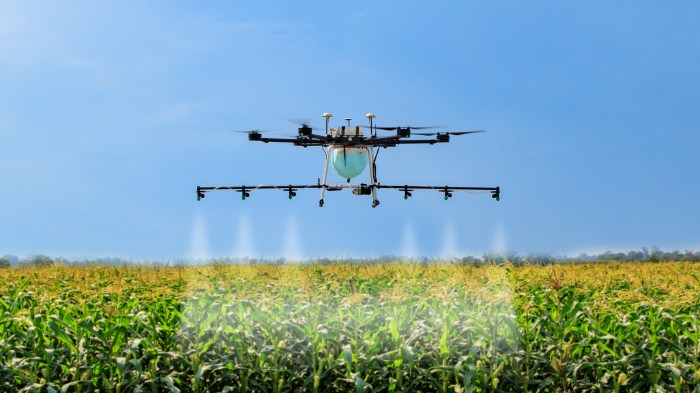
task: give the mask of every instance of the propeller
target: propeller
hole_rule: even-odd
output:
[[[400,129],[409,129],[413,130],[430,129],[446,128],[448,127],[440,126],[420,126],[416,127],[412,126],[407,126],[403,127],[399,126],[393,127],[384,127],[374,126],[373,128],[386,131],[392,131]]]
[[[248,136],[248,140],[253,141],[259,141],[263,139],[261,134],[268,133],[272,133],[281,134],[281,132],[273,130],[229,130],[230,132],[243,133],[247,134]]]
[[[229,130],[230,132],[243,133],[249,134],[254,133],[262,134],[265,133],[279,133],[279,131],[273,130],[260,130],[254,129],[256,130]]]
[[[440,134],[443,135],[447,134],[448,135],[461,135],[479,133],[487,132],[484,130],[476,130],[472,131],[464,131],[454,132],[434,133],[413,133],[414,135],[433,136]]]
[[[313,130],[321,130],[321,128],[315,127],[313,127],[309,125],[310,123],[308,119],[286,119],[289,123],[295,124],[301,127],[304,127],[309,128]]]

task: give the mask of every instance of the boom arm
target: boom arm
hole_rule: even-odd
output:
[[[250,196],[250,192],[256,190],[265,190],[274,189],[288,192],[287,193],[290,200],[295,196],[298,189],[306,189],[308,188],[319,189],[324,187],[320,184],[312,185],[283,185],[277,186],[277,185],[239,186],[223,186],[207,187],[197,186],[197,199],[198,201],[205,197],[205,193],[218,190],[231,190],[237,192],[241,192],[242,201],[243,200]]]
[[[444,199],[447,200],[452,197],[452,192],[457,191],[481,191],[490,192],[493,199],[500,200],[500,187],[474,187],[452,186],[406,185],[385,185],[381,184],[371,185],[364,184],[356,185],[324,185],[319,182],[317,184],[307,185],[277,185],[239,186],[221,186],[211,187],[197,186],[197,199],[198,201],[205,197],[205,193],[220,190],[229,190],[241,193],[241,199],[244,200],[249,197],[251,191],[262,190],[279,190],[288,193],[288,198],[291,199],[296,196],[296,191],[303,189],[324,189],[327,191],[337,191],[347,188],[351,188],[356,195],[370,195],[373,189],[393,189],[404,192],[404,198],[408,200],[414,190],[434,190],[444,194]]]
[[[404,192],[404,198],[407,199],[412,196],[411,192],[415,190],[435,190],[444,194],[444,199],[447,200],[452,197],[452,191],[486,191],[490,192],[492,197],[498,201],[500,200],[500,187],[472,187],[450,186],[447,185],[443,186],[433,186],[421,185],[417,186],[405,185],[401,186],[393,185],[387,185],[377,184],[377,189],[385,188],[398,190]]]

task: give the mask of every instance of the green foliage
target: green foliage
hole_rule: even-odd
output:
[[[476,267],[472,265],[417,264],[365,265],[340,264],[283,266],[275,265],[234,266],[219,264],[203,267],[75,267],[29,268],[0,274],[0,390],[9,392],[30,391],[90,391],[217,392],[221,391],[392,392],[415,391],[445,392],[700,391],[700,277],[697,265],[685,264],[641,266],[637,272],[614,265],[581,265],[554,270],[547,267]]]
[[[0,268],[7,268],[11,267],[11,261],[8,259],[4,258],[0,258]]]

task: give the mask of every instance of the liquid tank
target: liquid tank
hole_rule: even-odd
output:
[[[367,150],[359,148],[346,148],[340,147],[331,149],[331,161],[334,169],[339,176],[347,179],[351,179],[361,174],[367,166],[368,159],[367,154]]]

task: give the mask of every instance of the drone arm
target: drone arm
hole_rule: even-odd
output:
[[[280,190],[288,193],[289,199],[291,199],[296,195],[296,191],[300,189],[309,189],[332,188],[329,186],[320,185],[320,181],[318,184],[306,185],[268,185],[246,186],[214,186],[210,187],[200,186],[197,187],[197,200],[204,198],[206,193],[219,190],[228,190],[242,193],[240,197],[244,200],[248,197],[250,197],[250,192],[258,190]]]
[[[408,185],[390,185],[376,184],[377,189],[385,188],[390,189],[395,189],[404,192],[405,199],[412,196],[411,191],[418,190],[433,190],[444,193],[446,200],[452,197],[452,191],[489,191],[493,199],[500,200],[500,187],[474,187],[452,186],[444,185],[446,186]]]
[[[449,138],[448,140],[432,139],[398,139],[395,144],[429,144],[431,145],[437,143],[444,143],[449,142]]]
[[[259,141],[266,143],[271,143],[269,142],[278,143],[294,143],[298,142],[298,138],[260,138],[254,140]]]
[[[436,139],[414,139],[400,138],[396,136],[387,137],[375,138],[369,140],[371,146],[380,147],[394,147],[398,145],[419,144],[427,144],[432,145],[438,143],[442,143],[449,142],[449,138],[445,140],[444,138]]]
[[[255,141],[267,143],[289,143],[298,146],[308,147],[311,146],[325,146],[325,140],[318,139],[304,138],[268,138],[260,137],[258,138],[249,138],[250,141]]]

